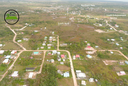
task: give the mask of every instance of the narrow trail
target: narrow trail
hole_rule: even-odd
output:
[[[17,42],[15,41],[17,36],[17,33],[12,29],[10,28],[12,27],[5,25],[15,34],[13,38],[13,42],[17,44],[19,46],[24,50],[26,50],[26,48],[25,48]]]

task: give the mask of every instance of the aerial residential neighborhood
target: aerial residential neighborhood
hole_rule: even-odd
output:
[[[67,1],[59,0],[52,0],[48,1],[44,0],[43,1],[39,0],[15,0],[11,1],[3,0],[0,3],[0,40],[0,86],[128,86],[128,28],[128,2],[118,1],[108,0],[110,1],[102,0],[85,0],[87,1],[79,0],[65,0]]]

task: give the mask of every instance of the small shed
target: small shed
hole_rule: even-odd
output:
[[[69,72],[66,72],[62,75],[65,77],[69,77],[70,76]]]
[[[34,71],[35,68],[26,68],[26,71]]]

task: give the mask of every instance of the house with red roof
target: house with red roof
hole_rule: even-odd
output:
[[[78,58],[80,58],[80,55],[77,54],[75,57]]]
[[[65,55],[63,54],[62,53],[61,58],[65,58]]]

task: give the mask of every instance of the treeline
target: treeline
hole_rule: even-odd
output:
[[[30,86],[58,86],[57,79],[63,78],[62,77],[61,75],[57,73],[57,71],[56,67],[50,64],[46,64],[43,66],[42,73],[38,75],[36,80],[34,81],[29,79],[28,81]]]

